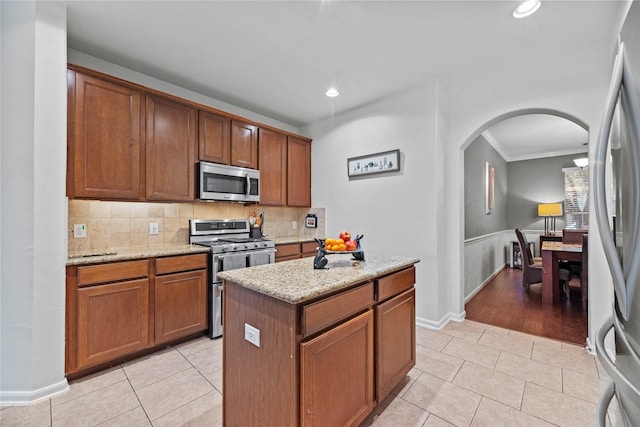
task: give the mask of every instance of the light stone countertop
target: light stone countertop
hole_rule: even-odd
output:
[[[68,266],[120,261],[155,257],[209,252],[209,247],[187,244],[181,245],[174,245],[154,246],[132,249],[97,250],[87,253],[69,254],[66,264]]]
[[[268,236],[266,236],[266,238],[274,240],[275,244],[284,244],[297,243],[310,242],[314,241],[314,237],[301,237],[297,236],[281,237],[275,237],[275,238]]]
[[[313,268],[314,257],[302,258],[278,263],[222,272],[218,273],[218,277],[238,284],[247,288],[283,301],[295,304],[304,302],[392,272],[406,268],[418,262],[419,258],[414,258],[380,255],[371,255],[365,253],[366,261],[354,261],[351,255],[334,254],[327,257],[328,261],[327,269],[317,270]]]

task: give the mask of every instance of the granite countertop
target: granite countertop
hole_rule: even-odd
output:
[[[298,304],[374,278],[386,274],[408,267],[420,261],[416,258],[365,254],[366,261],[354,261],[351,255],[336,254],[327,256],[328,262],[327,269],[317,270],[313,268],[313,258],[304,258],[278,263],[222,272],[218,273],[218,277],[228,280],[250,289],[286,302]]]
[[[297,243],[310,242],[314,241],[314,237],[301,237],[297,236],[281,237],[276,237],[274,238],[269,236],[265,236],[268,238],[274,240],[275,244],[284,244]]]
[[[80,265],[109,262],[156,257],[197,253],[204,253],[209,252],[209,247],[187,244],[181,245],[174,245],[154,246],[142,248],[130,249],[97,250],[87,253],[69,254],[66,264],[67,266],[76,265]]]

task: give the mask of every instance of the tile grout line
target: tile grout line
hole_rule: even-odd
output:
[[[150,425],[153,425],[148,413],[140,399],[136,390],[133,386],[125,369],[124,368],[123,364],[120,364],[121,368],[124,374],[127,381],[138,401],[140,406],[144,413]]]

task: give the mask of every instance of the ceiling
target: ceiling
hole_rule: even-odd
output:
[[[512,19],[511,13],[517,3],[513,1],[347,1],[339,0],[305,1],[67,1],[68,46],[73,49],[283,122],[299,127],[375,101],[430,79],[441,78],[486,62],[533,64],[588,46],[610,41],[624,4],[617,1],[559,1],[545,0],[537,13],[526,19]],[[508,158],[518,158],[524,154],[519,151],[515,136],[527,134],[526,143],[545,141],[552,147],[561,148],[565,140],[547,138],[540,134],[544,128],[553,135],[569,135],[571,147],[585,136],[570,135],[569,126],[554,119],[542,125],[543,116],[529,119],[519,118],[494,127],[489,131]],[[327,98],[323,92],[334,84],[342,94],[336,98]],[[537,132],[523,132],[519,126],[536,123]]]
[[[527,114],[503,120],[481,133],[485,138],[501,155],[507,162],[580,153],[586,153],[588,149],[588,132],[584,128],[569,120],[557,116],[546,114]]]

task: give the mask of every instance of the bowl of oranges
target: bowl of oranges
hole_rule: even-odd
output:
[[[327,253],[351,253],[360,251],[360,240],[363,236],[362,235],[358,236],[354,239],[351,238],[351,233],[347,231],[342,231],[337,239],[329,238],[325,239],[324,244],[324,248]]]

